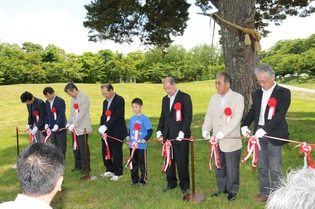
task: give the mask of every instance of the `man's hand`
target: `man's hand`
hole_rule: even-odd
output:
[[[248,129],[248,126],[243,126],[242,128],[241,126],[241,131],[243,136],[245,137],[250,136],[251,131]]]
[[[38,128],[36,126],[32,129],[31,134],[34,135],[37,133]]]
[[[208,131],[204,131],[202,134],[203,138],[205,139],[209,139],[210,137],[210,133]]]
[[[73,124],[71,124],[68,128],[69,131],[73,131],[75,125]]]
[[[181,131],[180,131],[176,139],[178,141],[182,141],[182,140],[184,137],[184,133]]]
[[[104,134],[107,130],[107,127],[105,125],[101,125],[98,130],[100,134]]]
[[[45,124],[45,130],[49,128],[49,125],[47,124]]]
[[[59,126],[56,124],[55,124],[52,130],[54,132],[56,132],[58,130]]]
[[[216,137],[218,140],[222,140],[224,138],[224,134],[222,132],[218,132],[216,136]]]
[[[260,128],[256,131],[255,135],[257,138],[261,138],[267,133],[261,128]]]

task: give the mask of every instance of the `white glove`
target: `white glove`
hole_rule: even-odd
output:
[[[49,125],[47,124],[45,124],[45,130],[49,128]]]
[[[52,130],[54,132],[56,132],[58,130],[59,126],[56,124],[55,124]]]
[[[156,133],[157,137],[157,139],[160,139],[158,140],[162,139],[163,135],[162,137],[162,132],[161,131],[157,131]]]
[[[255,135],[257,138],[261,138],[267,133],[261,128],[260,128],[256,131]]]
[[[101,125],[98,130],[100,134],[104,134],[107,130],[107,127],[105,125]]]
[[[182,141],[182,140],[184,137],[184,133],[181,131],[180,131],[177,138],[175,139],[178,141]]]
[[[248,126],[243,126],[242,128],[241,126],[241,131],[243,136],[245,137],[249,136],[251,132],[248,128]]]
[[[210,137],[210,133],[208,131],[204,131],[203,133],[202,131],[202,135],[204,139],[209,139]]]
[[[224,134],[222,132],[218,132],[216,136],[216,137],[218,140],[222,140],[224,138]]]
[[[125,138],[128,143],[130,140],[130,136],[126,136]]]
[[[37,133],[38,128],[36,126],[32,129],[31,134],[34,135]]]
[[[26,130],[29,130],[30,129],[30,125],[29,124],[26,126]]]
[[[69,131],[73,131],[75,125],[73,124],[71,124],[68,128]]]

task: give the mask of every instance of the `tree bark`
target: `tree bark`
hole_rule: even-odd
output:
[[[254,68],[259,65],[258,53],[254,49],[254,41],[251,37],[252,44],[249,46],[244,45],[245,35],[242,31],[231,26],[217,19],[216,22],[220,25],[221,29],[223,52],[226,70],[232,77],[231,89],[243,95],[245,104],[244,113],[245,115],[248,111],[253,101],[253,94],[258,87],[254,73]],[[219,10],[217,14],[222,18],[241,27],[254,29],[255,0],[223,0],[225,1],[217,0],[213,0],[212,2]]]

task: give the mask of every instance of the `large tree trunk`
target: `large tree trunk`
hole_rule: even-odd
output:
[[[254,68],[259,65],[259,60],[257,52],[254,49],[254,44],[247,46],[244,44],[245,34],[241,31],[217,19],[216,22],[220,25],[221,29],[222,40],[224,59],[227,72],[231,75],[232,79],[231,89],[243,95],[245,104],[244,113],[247,113],[252,103],[253,94],[258,87],[254,73]],[[250,28],[254,29],[255,0],[241,0],[243,1],[235,0],[213,0],[212,2],[219,10],[217,14],[222,18],[230,22],[245,28]],[[254,40],[250,40],[254,43]]]

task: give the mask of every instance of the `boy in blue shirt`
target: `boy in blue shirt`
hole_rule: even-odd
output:
[[[131,103],[133,112],[136,114],[130,118],[128,126],[130,139],[129,145],[130,149],[130,156],[132,157],[131,162],[131,177],[132,181],[131,185],[138,184],[144,186],[147,182],[147,142],[152,134],[152,126],[148,117],[142,114],[143,101],[139,98],[134,98]],[[138,171],[140,166],[141,177],[139,178]]]

